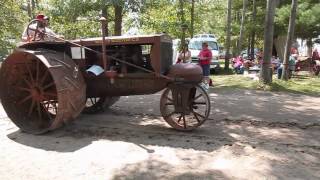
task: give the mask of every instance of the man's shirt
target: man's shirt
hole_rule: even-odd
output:
[[[44,40],[48,41],[52,41],[56,39],[54,38],[56,35],[51,29],[47,28],[48,27],[42,28],[38,27],[38,30],[42,32],[44,31],[44,32],[49,35],[44,35]],[[29,26],[29,31],[28,29],[29,36],[30,36],[32,40],[34,36],[35,35],[35,31],[33,31],[37,29],[37,24],[33,24]],[[22,38],[23,41],[27,41],[29,40],[28,37],[27,30],[28,28],[26,27],[23,33]],[[38,31],[37,36],[41,34]]]
[[[210,49],[206,48],[207,49],[202,49],[199,54],[198,57],[199,57],[199,61],[200,65],[205,65],[210,64],[210,62],[212,58],[212,53]]]

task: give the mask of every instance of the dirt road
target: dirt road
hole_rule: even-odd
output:
[[[30,135],[20,132],[7,118],[2,108],[0,108],[0,179],[89,179],[190,179],[320,179],[320,97],[316,97],[292,94],[263,92],[258,91],[223,89],[210,89],[210,97],[213,104],[210,119],[199,129],[191,133],[184,133],[175,131],[169,128],[160,117],[159,106],[160,93],[156,95],[124,97],[109,110],[101,114],[93,115],[81,115],[76,121],[61,129],[41,136]]]

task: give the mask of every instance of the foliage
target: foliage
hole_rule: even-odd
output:
[[[166,0],[158,0],[160,1],[146,3],[143,10],[141,14],[141,26],[145,33],[165,32],[176,38],[180,37],[182,32],[181,27],[182,23],[179,18],[179,7],[178,1]],[[200,1],[196,1],[195,6],[195,17],[194,30],[195,34],[204,33],[213,33],[220,38],[224,38],[225,34],[224,28],[225,24],[225,7],[226,5],[224,0],[211,0],[207,1],[204,0]],[[190,28],[191,20],[191,3],[185,0],[184,6],[185,16],[185,22],[184,23],[188,25],[188,28]]]
[[[21,38],[21,33],[23,30],[23,25],[26,19],[26,15],[20,11],[20,6],[22,6],[21,2],[17,0],[0,0],[0,5],[1,3],[0,10],[0,27],[1,25],[0,32],[0,58],[1,58],[6,54],[13,48],[14,48],[15,44],[16,41]]]
[[[179,0],[74,0],[37,0],[37,5],[34,13],[42,12],[51,17],[51,28],[59,34],[63,35],[68,39],[84,37],[100,36],[100,25],[98,18],[102,9],[107,11],[107,17],[109,21],[109,34],[113,35],[114,19],[114,5],[123,7],[123,33],[133,27],[137,27],[141,33],[155,33],[166,32],[174,38],[180,38],[182,33],[181,24],[187,24],[191,33],[191,0],[183,0],[184,4],[185,22],[181,22],[180,17],[179,4]],[[218,38],[219,43],[223,46],[225,41],[226,12],[227,0],[195,0],[195,5],[194,34],[205,33],[214,33]],[[8,43],[6,39],[18,39],[23,29],[23,25],[27,24],[28,18],[26,7],[26,0],[0,0],[1,4],[0,9],[1,16],[0,23],[5,24],[0,31],[1,43],[0,47],[2,51],[8,47]],[[314,37],[320,34],[320,5],[317,0],[299,0],[298,12],[296,30],[296,35],[305,38]],[[266,1],[262,1],[256,0],[257,8],[256,22],[252,22],[253,3],[249,0],[247,11],[245,14],[247,19],[244,30],[244,47],[248,47],[248,40],[252,31],[256,33],[255,47],[262,48],[263,42],[264,22],[266,6]],[[277,11],[275,33],[277,35],[286,33],[287,29],[289,16],[290,0],[282,0]],[[240,20],[243,0],[233,0],[232,15],[231,46],[236,48],[236,42],[239,36]],[[189,32],[186,36],[189,37]]]
[[[320,33],[320,5],[318,0],[299,0],[298,3],[298,7],[296,23],[295,33],[297,37],[306,38],[304,39],[317,37]],[[281,5],[277,11],[276,22],[276,33],[279,34],[286,34],[289,21],[290,11],[290,0],[289,2],[285,1],[283,1]]]

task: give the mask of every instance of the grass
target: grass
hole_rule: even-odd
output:
[[[256,80],[250,78],[243,75],[232,74],[232,71],[222,71],[220,74],[211,76],[213,80],[214,86],[217,88],[236,88],[245,89],[260,90],[280,92],[289,92],[299,94],[305,94],[315,96],[320,96],[320,77],[304,75],[297,75],[288,81],[285,81],[276,79],[276,74],[273,78],[273,82],[269,85],[265,85]]]

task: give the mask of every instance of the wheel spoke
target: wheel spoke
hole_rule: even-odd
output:
[[[196,100],[202,96],[202,94],[199,94],[198,96],[194,98],[194,102]]]
[[[55,113],[57,114],[57,108],[58,110],[57,104],[58,103],[52,103]]]
[[[32,112],[34,108],[35,102],[33,99],[30,107],[29,106],[28,116],[31,116]]]
[[[49,112],[49,110],[45,110],[45,112],[47,115],[50,121],[51,119],[52,121],[52,117],[50,116],[52,116]]]
[[[31,87],[31,85],[29,81],[25,78],[24,77],[22,78],[25,83],[30,87]]]
[[[202,117],[204,120],[205,118],[206,117],[194,111],[191,111],[196,115]]]
[[[193,105],[207,105],[207,103],[205,102],[194,102]]]
[[[183,115],[181,114],[177,122],[180,123],[181,121],[181,119]]]
[[[37,110],[39,118],[39,120],[42,120],[42,116],[41,107],[40,105],[42,104],[38,103],[37,104]]]
[[[166,106],[171,105],[175,105],[172,103],[165,103]]]
[[[48,84],[43,87],[43,90],[45,90],[54,85],[55,85],[55,82],[54,81]]]
[[[44,103],[44,107],[46,111],[49,111],[50,103],[50,101],[46,101],[48,102]]]
[[[37,60],[36,63],[36,82],[38,82],[39,78],[39,69],[40,71],[39,66],[39,60]]]
[[[34,82],[33,76],[29,66],[26,62],[25,60],[25,65],[26,67],[31,81]]]
[[[33,97],[32,96],[31,94],[29,95],[17,103],[20,105],[22,104]]]
[[[183,116],[184,128],[185,130],[187,128],[185,116],[185,114],[183,114]]]
[[[197,114],[193,111],[191,112],[193,113],[195,117],[198,122],[199,124],[200,122],[200,120]]]
[[[93,98],[90,98],[91,104],[94,105],[95,104]]]
[[[173,102],[173,99],[169,98],[167,94],[165,97],[165,98],[171,102]]]
[[[15,87],[18,89],[22,91],[26,91],[30,92],[30,89],[29,88],[21,87]]]

